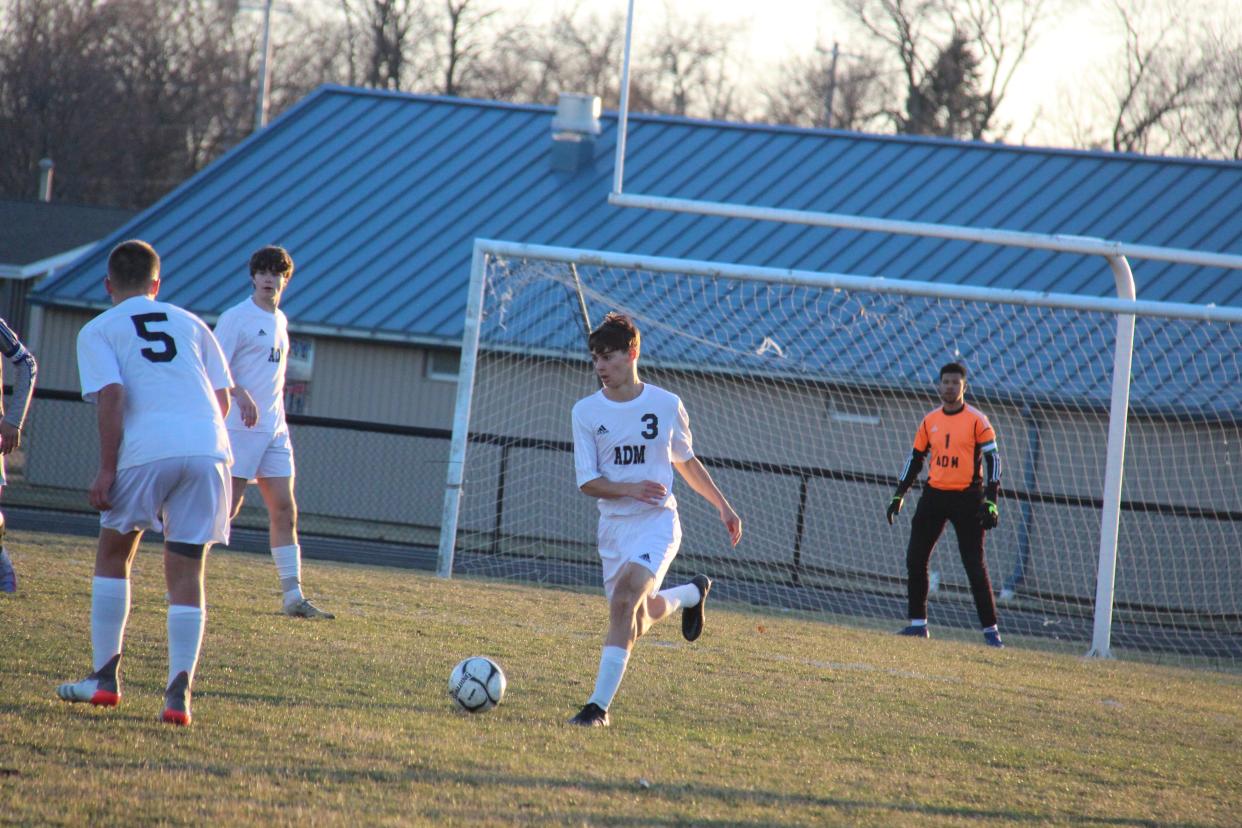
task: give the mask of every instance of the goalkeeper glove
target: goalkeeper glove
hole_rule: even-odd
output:
[[[994,529],[998,524],[999,516],[997,504],[993,501],[989,500],[985,500],[981,502],[978,513],[980,525],[985,529]]]
[[[901,510],[903,503],[903,497],[900,495],[894,495],[891,499],[886,512],[887,521],[889,525],[893,524],[896,517]]]

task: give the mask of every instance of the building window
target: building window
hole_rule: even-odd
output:
[[[460,352],[454,351],[428,351],[425,363],[425,374],[427,379],[439,381],[456,382],[458,378],[460,366]]]
[[[870,398],[839,393],[835,393],[828,396],[828,413],[831,419],[837,422],[864,425],[877,426],[881,424],[881,410]]]

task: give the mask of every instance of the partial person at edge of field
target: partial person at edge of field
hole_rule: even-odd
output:
[[[35,359],[4,319],[0,319],[0,354],[17,368],[10,403],[0,420],[0,496],[7,482],[5,464],[5,458],[21,446],[22,430],[29,408],[37,377],[37,364]],[[5,545],[5,523],[3,513],[0,513],[0,593],[14,593],[17,589],[17,575],[15,565]]]

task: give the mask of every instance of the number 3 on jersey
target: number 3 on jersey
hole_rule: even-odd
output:
[[[166,332],[150,330],[149,324],[159,322],[166,322],[168,318],[167,314],[161,312],[133,315],[131,319],[138,336],[146,341],[159,344],[164,347],[160,351],[153,348],[142,348],[140,354],[149,361],[155,363],[170,362],[177,356],[177,348],[174,339]]]
[[[648,413],[641,417],[641,421],[647,425],[646,429],[640,433],[640,436],[648,440],[655,439],[658,434],[658,419],[656,415],[652,413]]]

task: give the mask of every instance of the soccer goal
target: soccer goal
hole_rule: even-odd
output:
[[[764,607],[903,622],[906,548],[911,507],[890,528],[883,513],[921,417],[938,404],[934,389],[940,364],[960,360],[970,368],[968,401],[985,411],[998,431],[1003,467],[1000,527],[987,536],[987,556],[1004,632],[1045,636],[1100,649],[1099,620],[1107,626],[1102,649],[1242,662],[1242,310],[1080,297],[762,268],[482,241],[476,243],[441,536],[440,574],[465,573],[554,584],[599,587],[595,502],[577,492],[569,412],[575,401],[599,389],[586,352],[585,331],[613,309],[630,314],[643,330],[642,379],[678,393],[687,405],[697,453],[744,520],[744,540],[732,549],[712,508],[677,481],[685,538],[670,581],[703,571],[716,578],[720,597]],[[950,526],[932,556],[942,582],[930,600],[933,625],[974,628],[975,614]],[[1119,498],[1105,494],[1117,338],[1132,319],[1134,343],[1126,416],[1110,430],[1126,442]]]

